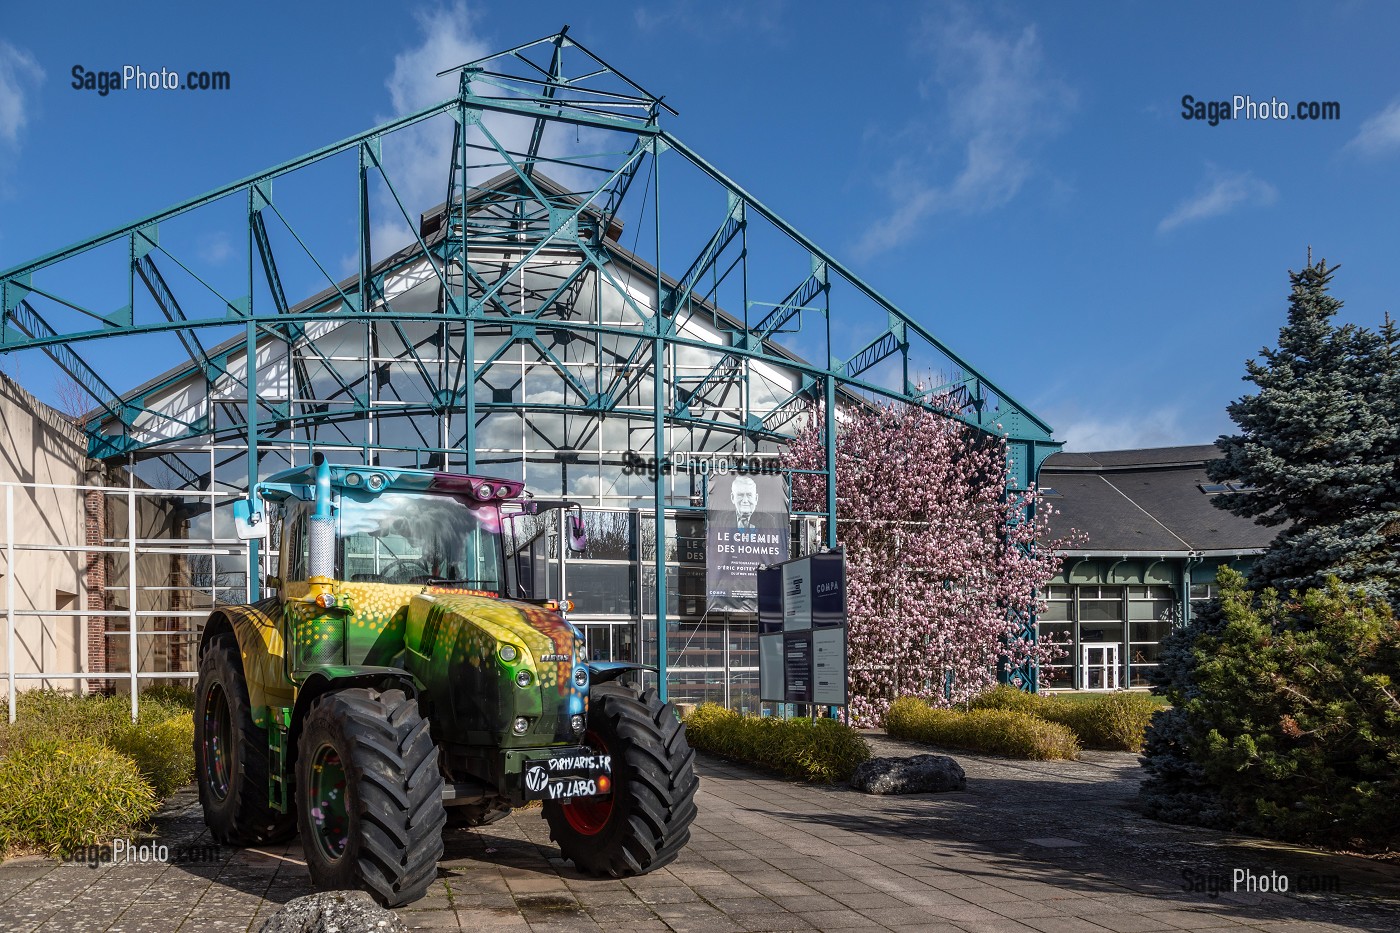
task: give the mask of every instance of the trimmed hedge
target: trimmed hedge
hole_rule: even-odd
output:
[[[0,840],[0,855],[13,846],[56,853],[99,842],[141,824],[153,814],[160,800],[191,781],[194,773],[192,691],[166,685],[142,694],[139,723],[130,722],[130,696],[81,696],[46,690],[27,691],[17,696],[16,724],[7,725],[4,704],[0,703]]]
[[[971,700],[968,707],[974,710],[1007,710],[1019,712],[1063,725],[1072,730],[1083,748],[1131,751],[1141,751],[1145,732],[1154,712],[1165,707],[1164,701],[1149,694],[1124,691],[1101,694],[1077,694],[1065,698],[1030,693],[1003,684]]]
[[[1065,726],[1013,709],[937,710],[912,696],[894,700],[884,720],[885,729],[892,737],[947,747],[1012,757],[1038,760],[1078,758],[1080,747],[1073,732]]]
[[[816,783],[831,783],[849,780],[856,766],[872,757],[869,747],[855,729],[831,719],[783,719],[741,715],[716,704],[699,705],[685,720],[688,738],[692,747],[729,759],[779,773],[785,776]]]
[[[16,847],[40,849],[51,854],[66,853],[85,846],[99,844],[148,820],[160,805],[157,796],[132,759],[99,742],[31,738],[12,747],[0,762],[0,850]]]

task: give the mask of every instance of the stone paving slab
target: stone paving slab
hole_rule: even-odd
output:
[[[1079,762],[1025,762],[954,753],[969,778],[966,792],[886,798],[792,783],[701,755],[702,782],[691,843],[671,866],[640,878],[613,880],[584,877],[561,859],[537,810],[519,811],[487,828],[451,833],[438,879],[424,899],[398,911],[411,929],[708,933],[816,930],[915,930],[931,933],[1100,933],[1400,931],[1400,865],[1148,821],[1132,809],[1140,774],[1135,755],[1087,751]],[[256,850],[222,850],[206,863],[86,866],[30,857],[0,864],[0,931],[182,931],[250,933],[288,900],[310,892],[299,844]],[[195,795],[187,791],[174,798],[157,822],[160,840],[170,846],[209,845]],[[1288,894],[1230,891],[1235,869],[1289,877]],[[929,751],[873,733],[869,738],[877,754],[905,755]],[[1325,882],[1326,891],[1301,890],[1313,881]]]

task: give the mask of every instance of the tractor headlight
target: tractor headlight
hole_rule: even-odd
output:
[[[516,676],[515,680],[518,686],[523,688],[527,687],[531,684],[532,678],[530,671],[526,670],[521,670]]]
[[[386,478],[381,474],[370,474],[367,480],[367,486],[372,491],[379,491],[385,488],[386,484]]]
[[[588,674],[586,668],[577,668],[574,674],[573,679],[576,686],[581,688],[587,685],[588,679]]]
[[[513,724],[513,730],[516,735],[523,735],[528,731],[529,725],[529,720],[524,717],[517,717]]]
[[[499,656],[501,660],[508,663],[515,661],[518,656],[518,652],[515,646],[510,644],[503,644],[499,650]]]
[[[572,729],[575,734],[580,734],[584,732],[585,726],[585,720],[582,715],[574,714],[569,721]]]

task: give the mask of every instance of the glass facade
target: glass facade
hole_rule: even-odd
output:
[[[1046,609],[1038,618],[1039,638],[1062,648],[1060,655],[1042,671],[1050,689],[1106,690],[1147,687],[1160,659],[1161,643],[1168,633],[1216,595],[1215,575],[1222,564],[1247,572],[1248,559],[1197,561],[1182,557],[1151,559],[1074,558],[1042,595]],[[1183,594],[1182,579],[1193,580]]]
[[[1087,585],[1051,585],[1046,594],[1047,611],[1040,617],[1040,635],[1065,649],[1058,661],[1047,668],[1051,687],[1099,690],[1147,686],[1149,672],[1156,666],[1161,638],[1171,629],[1176,613],[1177,597],[1173,587],[1160,585]]]
[[[660,471],[665,517],[666,630],[673,697],[682,702],[713,700],[757,708],[756,618],[704,610],[706,458],[773,458],[806,416],[794,403],[804,385],[801,375],[772,362],[726,357],[726,348],[746,340],[711,307],[691,306],[673,319],[676,334],[714,348],[668,344],[659,359],[647,328],[657,304],[655,271],[618,261],[596,268],[577,249],[542,248],[506,282],[498,278],[517,258],[511,252],[474,247],[466,298],[482,302],[479,319],[384,321],[365,314],[311,321],[285,333],[269,327],[258,339],[253,379],[238,339],[212,351],[227,354],[224,369],[211,377],[194,368],[158,379],[142,400],[151,412],[129,427],[110,420],[100,432],[111,448],[132,450],[105,458],[155,489],[196,492],[212,505],[196,513],[182,533],[221,545],[202,578],[217,579],[230,602],[248,597],[247,546],[234,537],[230,504],[249,487],[248,384],[256,385],[257,477],[309,462],[314,450],[339,463],[468,471],[471,444],[476,474],[523,481],[534,497],[568,497],[584,506],[589,547],[580,555],[560,547],[556,515],[517,519],[505,531],[510,574],[537,597],[572,599],[590,658],[657,663],[655,480],[654,456],[659,408],[664,452],[687,467]],[[367,579],[485,578],[466,550],[451,560],[406,534],[354,537],[341,557],[344,572]],[[385,270],[385,292],[398,312],[430,314],[443,310],[443,283],[421,256]],[[276,567],[277,548],[263,552],[263,574]],[[608,330],[570,330],[564,323],[582,322]]]

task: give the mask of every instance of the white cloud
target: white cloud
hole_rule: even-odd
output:
[[[201,238],[198,248],[199,256],[206,262],[213,265],[222,265],[233,253],[232,241],[226,232],[215,232]]]
[[[786,0],[768,0],[762,3],[723,5],[696,3],[691,0],[673,0],[666,2],[651,1],[645,4],[639,4],[634,12],[634,21],[641,31],[654,33],[683,31],[699,37],[720,40],[736,32],[747,34],[761,33],[781,42],[787,35],[784,29],[785,17],[790,11]]]
[[[1346,148],[1364,156],[1379,157],[1400,151],[1400,100],[1396,100],[1383,110],[1364,121],[1355,137],[1347,143]]]
[[[387,175],[404,206],[402,212],[391,193],[384,186],[375,195],[371,236],[376,260],[414,241],[404,214],[406,210],[416,228],[419,214],[441,203],[447,192],[453,129],[452,116],[444,114],[384,137],[382,157]],[[463,0],[449,4],[420,10],[416,15],[422,36],[419,44],[395,55],[393,71],[386,81],[394,118],[457,96],[459,78],[456,72],[438,78],[437,72],[498,52],[497,43],[482,38],[476,18]],[[540,151],[542,156],[556,158],[572,153],[598,151],[606,147],[600,143],[601,132],[547,123]],[[514,154],[527,149],[533,125],[532,119],[487,112],[482,121],[501,146]],[[601,176],[547,163],[539,171],[575,190],[595,185]],[[469,170],[469,182],[476,184],[502,171],[503,165]],[[501,162],[499,155],[475,151],[468,155],[472,164]],[[471,130],[469,143],[490,145],[482,132]],[[506,94],[503,89],[493,88],[481,92],[490,95]]]
[[[1241,206],[1268,206],[1276,201],[1278,192],[1271,184],[1256,178],[1249,172],[1226,172],[1208,164],[1207,177],[1195,194],[1178,204],[1158,225],[1158,232],[1165,233],[1185,224],[1226,214]]]
[[[463,0],[457,0],[449,6],[420,10],[415,14],[421,31],[421,43],[394,56],[394,69],[386,81],[393,117],[398,117],[454,97],[459,87],[456,73],[437,77],[438,72],[489,55],[492,49],[475,34],[475,23]],[[384,137],[382,156],[386,173],[415,226],[418,215],[441,202],[447,190],[452,134],[452,119],[444,115]],[[382,186],[375,197],[371,235],[376,260],[412,242],[412,234],[392,194]]]
[[[1183,411],[1175,407],[1161,407],[1145,412],[1112,418],[1073,414],[1060,418],[1052,418],[1057,439],[1064,441],[1066,451],[1079,452],[1132,449],[1206,443],[1213,442],[1214,438],[1194,436],[1182,422]]]
[[[16,148],[21,142],[21,134],[28,122],[30,102],[27,95],[44,80],[45,74],[31,54],[0,39],[0,140]]]
[[[975,22],[961,11],[930,25],[917,51],[937,65],[920,90],[923,96],[940,95],[943,105],[942,111],[921,115],[919,123],[905,131],[906,142],[925,150],[920,156],[901,159],[888,171],[888,187],[895,209],[867,229],[857,243],[856,252],[869,257],[891,248],[932,214],[948,211],[973,213],[996,209],[1013,199],[1036,170],[1032,157],[1037,144],[1057,132],[1075,104],[1075,92],[1046,69],[1041,43],[1034,25],[1002,35]],[[951,138],[957,148],[959,167],[951,179],[936,182],[919,167],[940,161],[940,149]]]

